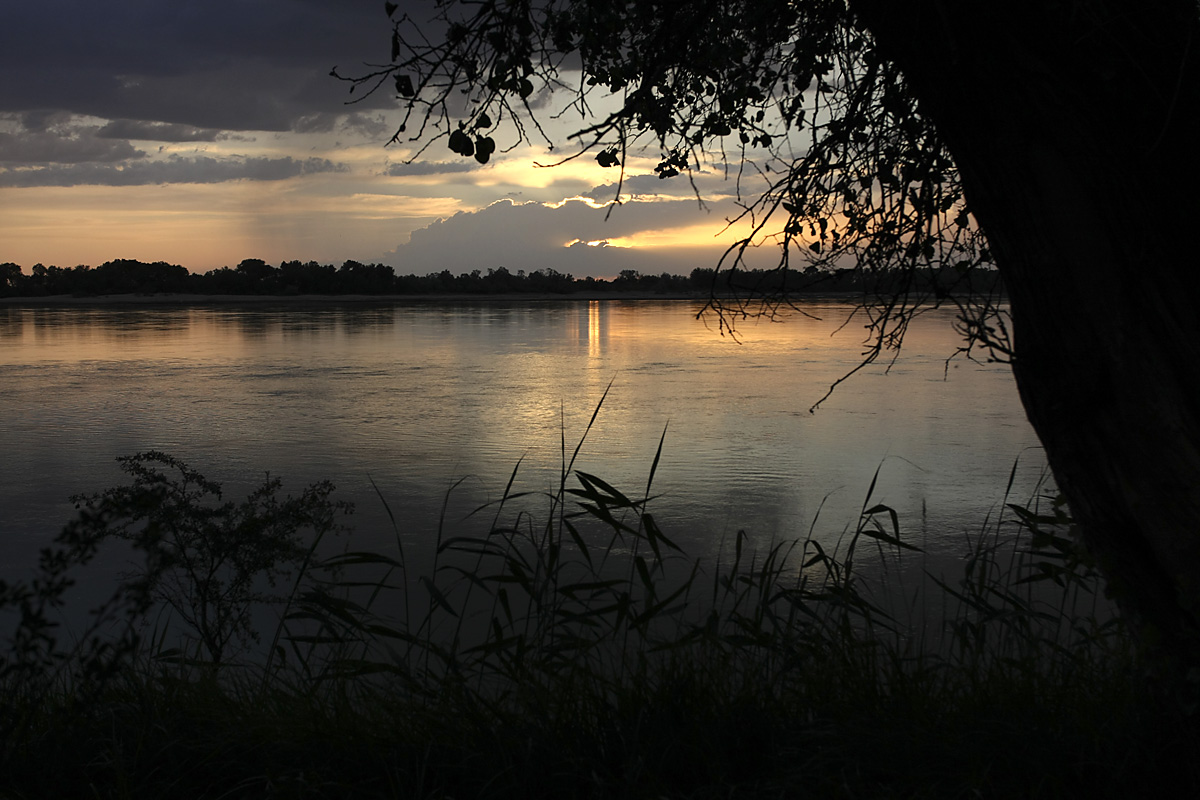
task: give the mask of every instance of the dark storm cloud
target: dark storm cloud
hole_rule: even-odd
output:
[[[0,112],[50,108],[109,119],[147,120],[204,129],[285,131],[315,114],[345,113],[348,87],[327,76],[336,63],[347,75],[362,70],[362,62],[388,60],[389,25],[381,3],[374,0],[210,0],[203,3],[164,2],[160,0],[60,0],[52,2],[25,1],[0,3],[0,68],[8,77],[0,83]],[[384,92],[357,108],[393,108],[391,96]]]
[[[89,185],[126,186],[153,184],[208,184],[242,180],[253,181],[276,181],[313,174],[348,171],[346,166],[326,159],[255,158],[217,159],[209,157],[186,158],[173,156],[163,161],[137,161],[119,165],[98,163],[65,165],[59,164],[20,168],[0,169],[0,187],[67,186]]]

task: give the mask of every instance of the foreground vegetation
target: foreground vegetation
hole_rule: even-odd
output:
[[[1185,696],[1164,690],[1125,627],[1102,610],[1098,577],[1074,546],[1069,515],[1054,499],[1009,505],[974,536],[960,575],[923,578],[923,555],[903,540],[897,515],[870,497],[835,550],[809,538],[750,553],[741,534],[713,564],[687,557],[651,512],[653,466],[644,491],[632,496],[581,470],[566,450],[558,493],[540,498],[515,491],[517,471],[500,499],[453,526],[444,519],[430,564],[406,560],[403,514],[395,511],[396,550],[388,553],[354,551],[331,485],[318,483],[291,498],[271,479],[241,502],[223,501],[219,486],[167,455],[149,452],[122,460],[128,484],[77,499],[79,509],[29,582],[0,586],[10,640],[0,666],[6,701],[0,713],[0,792],[7,796],[174,797],[1127,797],[1200,784],[1193,756],[1199,743]],[[113,545],[131,548],[132,572],[93,615],[90,629],[67,639],[53,623],[76,571]]]

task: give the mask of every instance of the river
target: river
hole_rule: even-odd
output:
[[[898,360],[870,366],[847,380],[814,414],[808,408],[861,358],[864,329],[843,300],[813,301],[780,321],[742,320],[736,338],[727,335],[691,301],[498,301],[287,305],[0,307],[0,383],[5,389],[0,431],[0,578],[27,573],[38,551],[72,514],[71,494],[101,490],[122,480],[115,457],[152,449],[166,451],[226,486],[229,498],[271,473],[293,491],[328,477],[357,508],[353,521],[359,546],[386,547],[393,535],[373,480],[415,547],[432,540],[449,487],[447,526],[457,525],[472,508],[499,497],[519,461],[515,488],[537,493],[555,488],[565,443],[568,458],[608,390],[575,465],[634,495],[643,494],[660,439],[664,442],[650,504],[664,530],[695,555],[709,555],[742,529],[754,545],[813,534],[832,544],[855,519],[878,469],[872,500],[896,508],[904,537],[933,553],[951,553],[1000,506],[1015,463],[1014,499],[1023,502],[1035,491],[1045,463],[1006,366],[950,358],[958,345],[950,311],[930,313],[914,321]]]

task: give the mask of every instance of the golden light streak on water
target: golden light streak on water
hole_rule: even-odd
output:
[[[603,354],[603,338],[606,332],[602,328],[602,306],[600,301],[590,301],[588,308],[588,353],[590,359],[599,359]]]

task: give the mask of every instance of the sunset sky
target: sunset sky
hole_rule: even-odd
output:
[[[332,66],[349,75],[388,59],[389,25],[381,0],[208,0],[201,4],[148,0],[15,0],[0,10],[0,262],[71,266],[124,258],[178,263],[199,272],[255,257],[274,264],[293,259],[339,264],[346,259],[392,264],[402,274],[506,267],[513,271],[551,268],[576,275],[612,276],[623,269],[684,274],[697,266],[714,266],[731,235],[717,236],[735,210],[732,185],[718,165],[696,176],[707,207],[702,209],[686,180],[660,181],[651,172],[654,161],[631,159],[625,189],[630,198],[605,221],[605,204],[614,197],[617,174],[587,157],[553,169],[533,166],[568,153],[520,147],[482,166],[437,142],[414,164],[407,146],[384,147],[400,117],[394,94],[384,91],[352,106],[346,85],[328,76]],[[551,133],[563,143],[578,117]],[[496,138],[501,150],[513,142],[508,130]]]

